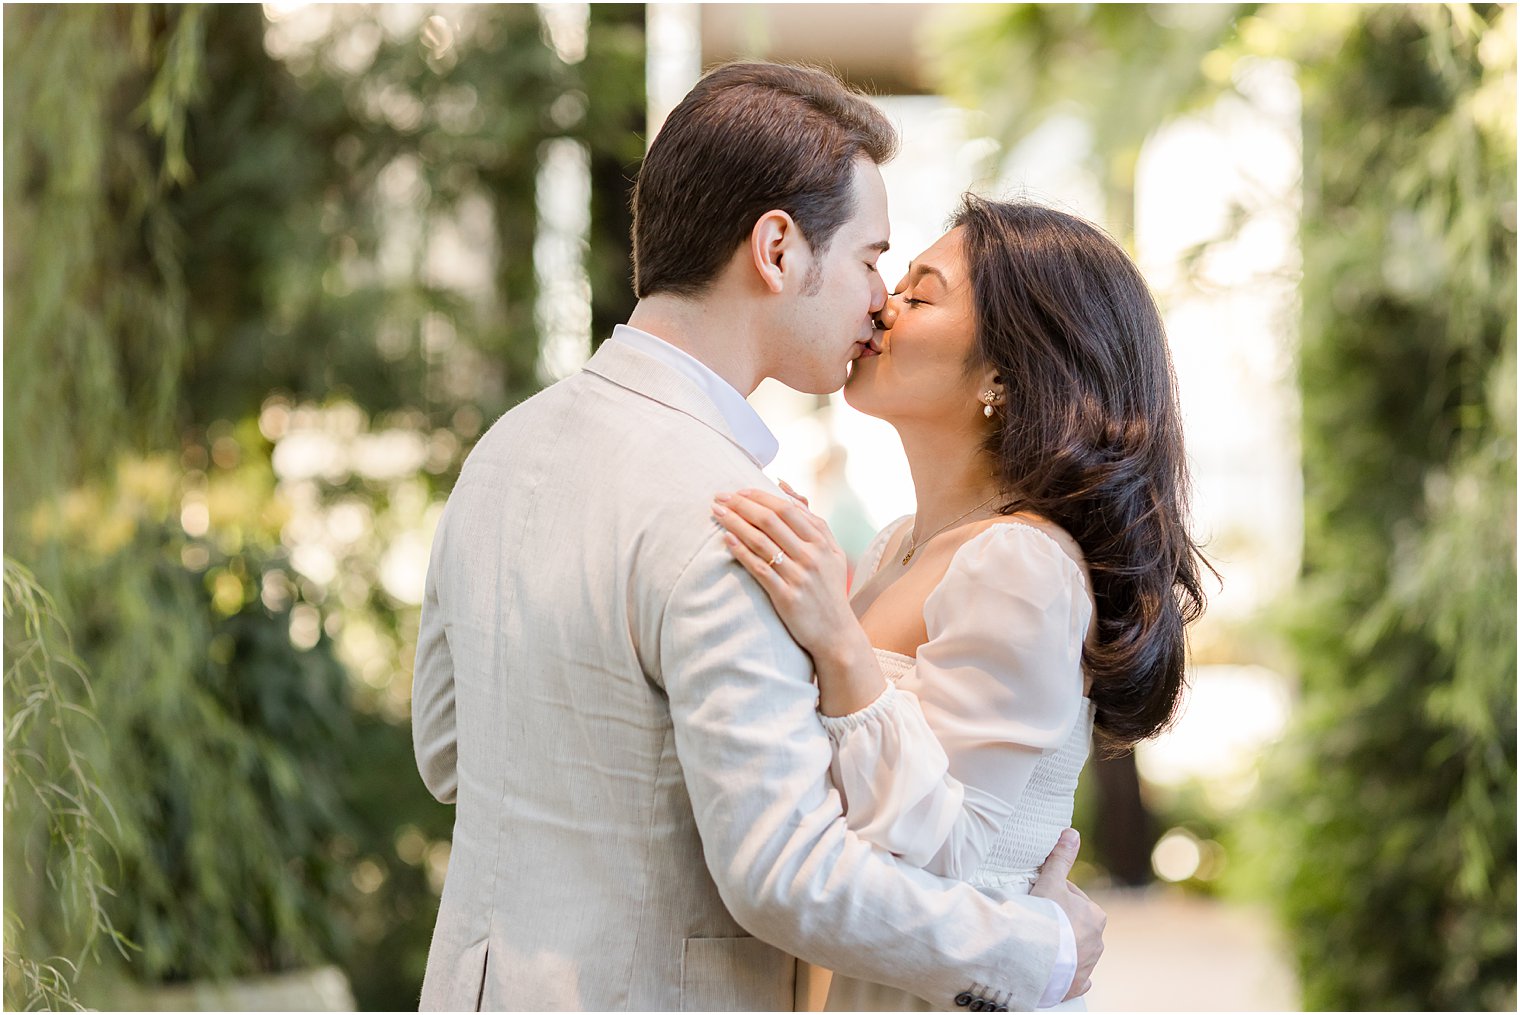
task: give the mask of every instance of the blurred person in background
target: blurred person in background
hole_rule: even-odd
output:
[[[583,369],[502,416],[471,452],[439,523],[426,583],[414,676],[413,729],[417,764],[431,793],[457,806],[452,849],[420,1003],[425,1009],[790,1010],[799,987],[796,957],[951,1008],[1026,1009],[1083,992],[1101,949],[1102,912],[1066,882],[1076,844],[1058,848],[1033,893],[996,897],[878,849],[847,825],[828,773],[834,752],[818,711],[812,666],[756,582],[735,564],[708,512],[713,490],[761,485],[776,442],[744,399],[767,376],[810,394],[839,389],[854,358],[868,355],[887,294],[874,265],[888,243],[886,192],[877,166],[892,156],[897,136],[880,111],[823,72],[764,64],[734,64],[709,73],[668,117],[641,167],[635,194],[635,310]]]
[[[861,560],[850,597],[845,553],[806,503],[754,489],[718,494],[713,506],[732,553],[761,586],[817,669],[820,716],[833,744],[832,768],[851,830],[895,856],[1003,899],[1027,895],[1072,816],[1075,791],[1096,724],[1100,744],[1123,749],[1167,726],[1184,686],[1185,626],[1203,613],[1202,558],[1186,528],[1188,481],[1175,383],[1160,315],[1140,273],[1117,243],[1086,221],[1048,208],[967,197],[950,231],[916,258],[879,318],[878,338],[852,365],[845,400],[898,429],[911,469],[919,511],[884,528]],[[828,1010],[932,1010],[931,999],[852,975],[833,976]],[[1085,1008],[1080,997],[1058,1007]]]

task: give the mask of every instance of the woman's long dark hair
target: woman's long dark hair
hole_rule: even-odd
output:
[[[1007,393],[985,447],[1011,496],[1002,513],[1029,512],[1053,521],[1076,539],[1087,561],[1096,604],[1097,637],[1084,653],[1100,739],[1109,750],[1123,749],[1164,729],[1174,718],[1184,685],[1185,629],[1206,608],[1200,569],[1210,568],[1187,531],[1188,479],[1176,385],[1162,320],[1144,278],[1118,244],[1095,226],[1068,214],[1024,202],[998,202],[967,196],[952,225],[962,228],[975,302],[976,343],[970,370],[994,369]]]

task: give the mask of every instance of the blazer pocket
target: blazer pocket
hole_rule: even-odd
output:
[[[755,937],[687,938],[683,943],[680,1002],[681,1011],[792,1011],[794,1002],[795,958]]]

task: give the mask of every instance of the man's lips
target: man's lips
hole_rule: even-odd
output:
[[[858,358],[867,358],[880,355],[882,348],[882,338],[885,332],[873,331],[871,337],[856,343],[860,351]]]

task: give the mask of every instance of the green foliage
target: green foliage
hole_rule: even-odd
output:
[[[42,680],[7,682],[8,721],[36,728],[25,756],[7,759],[8,785],[89,780],[68,796],[90,806],[64,825],[22,808],[8,808],[7,871],[37,863],[26,851],[40,843],[51,884],[34,875],[8,880],[25,933],[17,949],[26,958],[45,942],[73,939],[77,910],[93,905],[102,929],[123,942],[133,977],[158,982],[276,971],[310,963],[337,950],[341,933],[334,909],[345,897],[348,882],[333,850],[347,812],[332,774],[350,763],[352,737],[345,675],[324,638],[307,650],[292,645],[292,610],[316,610],[282,594],[290,584],[276,561],[282,552],[254,536],[233,553],[171,527],[186,491],[166,460],[126,461],[110,483],[77,489],[41,540],[41,558],[58,577],[59,612],[73,619],[74,645],[97,679],[76,679],[50,692],[71,722],[37,727],[34,710],[50,703]],[[210,477],[213,501],[228,502],[226,483],[245,484],[245,475]],[[45,672],[54,683],[78,667],[55,652]],[[25,664],[40,637],[6,642]],[[99,1004],[100,979],[86,976],[80,995]],[[100,719],[71,732],[86,710]],[[110,825],[93,815],[109,800]],[[224,534],[238,523],[220,517]]]
[[[121,816],[122,891],[113,907],[120,927],[141,951],[133,959],[135,976],[164,982],[291,969],[333,953],[337,930],[330,907],[343,896],[344,879],[329,849],[345,813],[331,775],[346,763],[348,727],[346,679],[326,642],[302,651],[292,646],[289,610],[268,610],[258,598],[266,572],[255,553],[216,560],[200,575],[164,553],[152,569],[144,569],[136,540],[156,548],[170,541],[146,528],[123,553],[97,562],[70,590],[94,646],[98,669],[112,676],[99,684],[103,712],[111,716],[110,737],[94,744]]]
[[[345,773],[346,794],[356,810],[356,826],[363,831],[353,844],[365,890],[350,918],[356,943],[344,959],[359,1007],[364,1010],[391,1010],[414,1007],[421,988],[453,826],[454,810],[437,804],[417,777],[410,737],[398,736],[395,727],[379,715],[359,713],[356,717],[357,755],[364,760]]]
[[[631,308],[628,283],[627,184],[616,177],[643,153],[632,123],[643,117],[641,10],[621,6],[593,12],[586,60],[568,66],[542,41],[539,15],[531,4],[451,9],[445,48],[435,51],[376,9],[335,12],[329,30],[272,61],[264,44],[259,8],[235,5],[206,12],[212,40],[196,104],[189,110],[187,151],[197,178],[173,202],[193,302],[195,353],[182,389],[184,423],[254,415],[272,391],[298,402],[345,396],[371,415],[419,409],[431,425],[446,425],[462,407],[472,419],[492,419],[539,388],[533,249],[538,217],[534,194],[541,146],[555,136],[586,143],[605,184],[594,192],[593,296],[621,321]],[[460,275],[450,238],[457,236],[486,273]]]
[[[202,99],[189,113],[189,154],[198,178],[173,209],[188,250],[187,281],[196,295],[196,354],[184,388],[186,423],[254,414],[271,389],[300,401],[344,393],[370,412],[417,406],[437,412],[468,402],[490,418],[537,388],[531,252],[536,219],[532,198],[538,146],[554,129],[540,111],[560,91],[559,64],[539,39],[537,15],[530,5],[508,5],[496,11],[466,11],[464,16],[483,21],[438,59],[409,32],[393,36],[379,22],[379,12],[355,12],[280,63],[265,53],[262,13],[255,6],[232,6],[209,13],[216,42],[208,54]],[[488,290],[469,292],[427,261],[436,232],[462,226],[484,246],[495,275]]]
[[[119,447],[161,444],[171,433],[181,368],[188,350],[185,323],[187,291],[165,195],[185,172],[182,144],[186,82],[199,74],[200,9],[191,6],[168,12],[144,7],[86,6],[66,13],[50,7],[8,7],[5,11],[5,243],[4,446],[7,544],[27,509],[55,491],[109,467]],[[73,413],[66,423],[57,416],[66,406]]]
[[[1144,140],[1165,120],[1217,96],[1221,87],[1229,87],[1228,66],[1208,58],[1233,37],[1240,19],[1258,6],[1253,4],[1020,4],[966,6],[931,36],[932,63],[946,93],[987,114],[986,130],[1009,149],[1056,112],[1079,115],[1093,130],[1091,165],[1107,199],[1106,223],[1124,242],[1132,239],[1134,170]]]
[[[1303,74],[1307,146],[1301,377],[1303,400],[1307,532],[1299,617],[1294,632],[1303,678],[1303,711],[1296,736],[1282,753],[1270,802],[1276,817],[1283,896],[1310,1008],[1513,1009],[1515,1002],[1515,177],[1513,8],[1369,8],[1346,25],[1333,58],[1317,61]],[[1354,961],[1325,962],[1352,942]]]
[[[7,895],[7,997],[49,1006],[111,998],[115,976],[154,981],[275,971],[320,961],[346,961],[361,1005],[392,1010],[415,1003],[453,816],[428,796],[413,768],[406,703],[417,608],[380,581],[392,544],[419,538],[483,423],[539,388],[534,272],[535,182],[543,143],[568,136],[587,147],[594,180],[589,270],[595,329],[604,332],[629,312],[627,189],[643,143],[643,25],[640,5],[593,7],[584,61],[562,62],[532,4],[438,9],[311,6],[297,31],[252,5],[6,8],[5,203],[7,257],[5,316],[5,547],[52,591],[100,710],[101,726],[71,740],[120,823],[80,812],[49,833],[43,809],[7,816],[7,872],[27,854],[96,904],[91,939],[73,902],[41,888]],[[421,465],[378,475],[348,466],[294,479],[276,476],[272,458],[281,439],[318,435],[338,432],[346,456],[366,441],[423,447]],[[298,566],[303,550],[322,552],[341,513],[364,520],[328,577]],[[73,984],[83,945],[116,929],[127,962]],[[83,795],[54,769],[67,757],[56,733],[31,722],[52,782]],[[56,660],[45,673],[80,708],[83,683]],[[22,787],[7,753],[7,789]]]
[[[98,739],[101,729],[92,689],[53,600],[24,567],[7,557],[4,564],[5,669],[4,811],[9,827],[4,871],[9,894],[5,917],[4,998],[7,1010],[83,1009],[73,990],[79,968],[103,937],[121,942],[105,903],[112,890],[101,856],[110,854],[120,822],[102,788],[86,745]],[[57,900],[52,913],[46,899]],[[36,944],[23,948],[23,938]]]
[[[343,680],[327,646],[295,654],[286,617],[263,608],[251,592],[273,547],[231,528],[199,547],[178,528],[179,506],[204,473],[177,476],[167,456],[139,457],[151,448],[176,447],[193,300],[173,204],[192,175],[184,148],[187,105],[197,99],[205,36],[200,7],[6,10],[6,242],[28,256],[9,259],[6,280],[6,545],[56,598],[58,623],[72,630],[79,664],[53,654],[30,681],[7,686],[7,728],[26,730],[25,754],[7,754],[7,786],[46,785],[80,800],[69,821],[20,799],[7,812],[7,955],[37,988],[30,1002],[52,1007],[95,988],[73,982],[96,936],[114,936],[137,977],[157,980],[268,971],[332,953],[336,877],[325,851],[343,812],[323,775],[342,748]],[[69,721],[37,725],[30,710],[38,687],[48,688]],[[68,970],[47,975],[45,957],[72,946]],[[86,710],[99,724],[75,730]],[[109,800],[110,826],[97,816]]]

